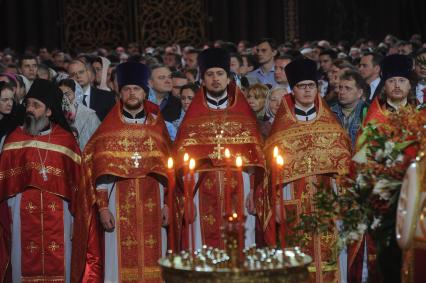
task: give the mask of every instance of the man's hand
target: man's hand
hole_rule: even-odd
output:
[[[108,208],[104,208],[99,210],[100,220],[103,227],[107,232],[113,232],[115,228],[115,222],[114,217]]]
[[[169,225],[169,210],[167,205],[165,204],[162,209],[162,226],[165,227]]]
[[[250,190],[250,191],[247,197],[245,202],[248,213],[254,215],[256,214],[256,209],[254,201],[254,191]]]

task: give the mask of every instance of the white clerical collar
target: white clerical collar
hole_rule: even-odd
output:
[[[39,132],[38,135],[38,136],[42,136],[47,135],[51,133],[51,129],[50,126],[47,130]]]
[[[317,115],[315,106],[313,103],[311,106],[307,107],[303,107],[296,104],[295,107],[295,115],[297,120],[302,121],[309,121],[314,119]]]
[[[403,100],[399,103],[398,104],[394,103],[389,99],[387,99],[387,104],[396,110],[398,110],[398,109],[407,105],[407,98],[403,98],[405,99]]]
[[[144,110],[143,110],[136,114],[136,116],[132,116],[129,112],[124,109],[123,110],[122,116],[125,122],[131,124],[144,124],[146,120],[146,116]]]
[[[217,98],[212,96],[208,93],[206,93],[206,101],[209,108],[214,109],[226,109],[228,105],[228,95],[226,89],[224,93],[221,97]]]

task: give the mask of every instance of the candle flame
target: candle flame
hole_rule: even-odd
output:
[[[280,155],[279,154],[276,158],[277,165],[282,166],[284,165],[284,160],[282,156]]]
[[[238,215],[235,211],[232,215],[232,216],[234,219],[238,218]]]
[[[273,151],[273,157],[276,158],[278,156],[279,150],[277,146],[274,146]]]
[[[226,158],[230,158],[231,154],[230,155],[230,150],[227,148],[226,148],[224,153]]]
[[[184,160],[184,162],[188,162],[189,158],[189,154],[187,153],[185,153],[183,158]]]
[[[227,219],[231,222],[234,220],[232,219],[234,218],[230,217]]]
[[[174,158],[170,157],[169,156],[167,164],[168,168],[168,169],[172,169],[174,165],[173,159]]]
[[[237,156],[236,159],[236,166],[238,167],[242,167],[243,161],[241,157],[242,156]]]
[[[189,168],[190,170],[194,170],[195,166],[195,161],[192,157],[189,162]]]

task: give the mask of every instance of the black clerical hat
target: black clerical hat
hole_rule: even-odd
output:
[[[220,48],[211,48],[203,50],[198,57],[198,62],[201,78],[203,78],[204,74],[208,69],[218,67],[216,68],[221,68],[225,70],[229,75],[230,69],[230,57],[229,52],[224,49]]]
[[[137,62],[126,62],[118,65],[116,68],[117,81],[119,89],[126,85],[137,85],[142,87],[145,91],[147,95],[149,91],[148,85],[148,81],[150,76],[150,72],[149,68],[145,65],[141,63]]]
[[[63,95],[62,91],[52,82],[48,80],[40,79],[35,79],[32,84],[28,92],[25,97],[26,99],[31,98],[37,99],[43,103],[52,110],[56,110],[61,109],[62,105],[62,101]]]
[[[381,68],[381,78],[385,81],[392,77],[405,77],[403,78],[411,79],[413,68],[413,60],[409,56],[405,55],[398,54],[394,54],[385,57],[382,61]]]
[[[317,65],[315,61],[308,59],[297,59],[288,64],[285,68],[285,72],[290,86],[292,89],[298,82],[306,80],[311,80],[316,83],[318,78]]]
[[[48,80],[40,79],[35,79],[32,84],[28,92],[25,97],[25,101],[29,98],[33,98],[38,100],[45,104],[51,111],[53,115],[49,118],[54,122],[57,123],[63,128],[69,131],[71,131],[63,113],[62,108],[62,104],[63,94],[61,90],[52,82]]]

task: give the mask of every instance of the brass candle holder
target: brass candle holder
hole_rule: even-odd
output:
[[[245,244],[241,240],[239,233],[241,223],[237,219],[237,215],[229,216],[228,221],[222,228],[222,235],[225,245],[225,250],[204,246],[200,249],[193,252],[187,251],[183,251],[178,254],[173,254],[170,250],[166,257],[159,260],[163,278],[166,283],[274,283],[282,282],[300,283],[305,281],[308,277],[308,273],[307,266],[312,262],[312,258],[304,253],[297,247],[283,249],[250,247],[243,250],[241,248]]]

